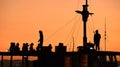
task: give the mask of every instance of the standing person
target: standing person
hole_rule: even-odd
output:
[[[12,41],[9,49],[10,53],[15,53],[15,43],[13,42]]]
[[[41,48],[43,45],[43,33],[40,29],[39,33],[40,39],[38,41]]]
[[[101,36],[98,31],[97,29],[94,35],[94,43],[96,46],[96,50],[99,51],[100,51],[100,47],[99,43],[100,45],[100,40]]]
[[[29,47],[28,43],[23,43],[22,51],[25,53],[29,52],[28,51],[28,45]]]
[[[31,43],[30,46],[29,50],[30,48],[30,52],[33,52],[34,50],[33,45],[35,44]]]
[[[18,42],[15,46],[15,53],[19,53],[20,51],[19,44]]]

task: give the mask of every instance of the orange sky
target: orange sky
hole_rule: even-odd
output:
[[[34,48],[35,47],[37,46],[37,42],[39,38],[39,34],[38,31],[41,30],[43,31],[44,35],[44,45],[49,45],[47,44],[51,43],[53,47],[57,45],[58,45],[59,42],[63,42],[66,46],[68,46],[67,50],[71,51],[72,47],[73,39],[74,36],[75,43],[75,47],[76,49],[78,45],[82,45],[83,33],[83,26],[82,28],[83,23],[81,17],[81,15],[75,13],[74,11],[77,10],[82,10],[82,6],[84,3],[84,1],[82,0],[0,0],[0,46],[0,51],[4,51],[9,48],[10,44],[10,42],[19,42],[21,47],[23,43],[27,42],[29,43],[33,42],[35,44]],[[107,50],[120,51],[120,46],[119,48],[120,42],[119,37],[120,31],[120,26],[119,28],[120,22],[120,0],[89,0],[89,11],[94,13],[94,15],[89,17],[87,24],[87,32],[88,42],[93,42],[93,32],[95,29],[99,29],[100,32],[102,37],[101,40],[101,50],[104,50],[104,31],[105,19],[106,17],[107,29]],[[74,32],[72,36],[72,32],[71,32],[74,28]]]

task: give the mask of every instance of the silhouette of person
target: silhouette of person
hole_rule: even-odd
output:
[[[42,48],[39,43],[37,47],[36,48],[37,53],[38,52],[42,50]]]
[[[40,39],[38,41],[40,46],[42,47],[43,45],[43,33],[40,29],[39,33]]]
[[[25,53],[29,52],[28,51],[28,45],[29,47],[28,43],[23,43],[22,51]]]
[[[15,46],[15,52],[18,53],[20,51],[19,44],[18,42]]]
[[[52,45],[50,43],[48,47],[49,47],[49,52],[53,51],[52,50]]]
[[[33,47],[34,44],[32,43],[31,42],[30,46],[29,50],[30,48],[30,52],[31,52],[35,51]]]
[[[13,42],[12,41],[9,49],[11,53],[14,53],[15,51],[15,43]]]
[[[49,48],[52,49],[52,45],[50,44],[49,43]]]
[[[100,51],[98,50],[100,50],[100,46],[99,43],[100,45],[100,40],[101,36],[98,31],[97,29],[94,35],[94,43],[96,46],[96,50]]]
[[[40,29],[39,34],[40,39],[37,41],[39,42],[37,48],[36,47],[37,51],[41,51],[42,50],[43,42],[43,33]]]

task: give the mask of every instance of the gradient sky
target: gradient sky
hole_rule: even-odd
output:
[[[34,43],[34,47],[36,47],[38,42],[37,42],[39,38],[39,34],[38,31],[41,30],[43,31],[44,35],[44,44],[45,46],[51,43],[53,47],[58,45],[59,42],[63,42],[65,44],[64,45],[68,46],[67,50],[71,51],[72,47],[73,39],[74,36],[74,41],[75,47],[76,49],[78,45],[82,45],[83,33],[83,26],[82,28],[83,23],[80,15],[76,13],[75,14],[75,10],[82,10],[82,5],[83,5],[85,1],[83,0],[0,0],[0,51],[4,51],[9,48],[10,44],[10,42],[20,43],[20,49],[22,45],[22,44],[28,42],[29,44],[33,42]],[[102,38],[101,39],[101,50],[105,50],[104,37],[105,20],[106,18],[107,36],[106,44],[107,48],[105,49],[112,51],[120,51],[120,46],[119,48],[120,42],[120,17],[120,0],[89,0],[89,11],[94,13],[94,15],[89,17],[87,24],[87,34],[88,42],[93,42],[93,34],[94,36],[93,30],[94,32],[97,28],[101,34]],[[70,32],[73,31],[74,31],[74,33]]]

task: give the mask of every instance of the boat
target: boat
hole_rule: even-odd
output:
[[[52,52],[51,47],[51,45],[47,46],[44,46],[42,45],[43,39],[40,39],[39,42],[38,46],[37,51],[28,51],[27,44],[24,45],[26,45],[25,49],[27,50],[20,51],[16,51],[11,49],[9,52],[0,52],[1,58],[1,67],[4,67],[4,56],[10,56],[10,67],[13,67],[13,56],[22,56],[22,65],[19,67],[30,67],[32,66],[29,66],[29,56],[33,56],[37,57],[37,60],[32,61],[33,64],[32,67],[114,67],[118,67],[118,63],[117,56],[119,56],[120,54],[120,52],[108,51],[98,51],[95,49],[94,48],[94,44],[92,43],[87,43],[86,24],[88,17],[93,14],[88,11],[88,0],[86,0],[85,6],[84,4],[83,7],[83,11],[76,10],[75,12],[82,15],[83,25],[83,27],[84,31],[83,29],[84,34],[83,39],[83,46],[78,46],[77,51],[75,51],[67,52],[67,46],[63,46],[65,45],[63,43],[59,43],[58,46],[55,46],[55,52]],[[43,38],[43,34],[41,35],[40,33],[40,37]],[[11,43],[11,45],[15,45],[15,43]]]

